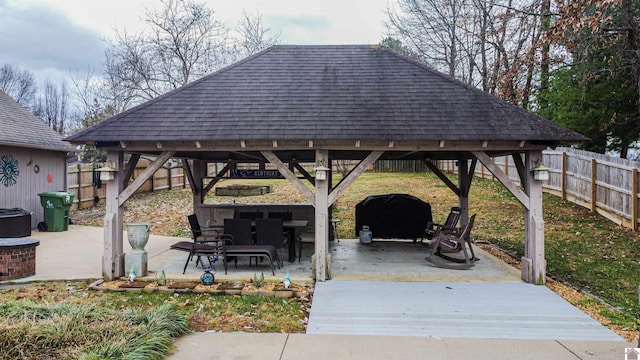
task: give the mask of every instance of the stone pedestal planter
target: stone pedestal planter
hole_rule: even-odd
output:
[[[135,272],[138,277],[147,275],[147,253],[144,249],[149,239],[149,234],[150,224],[145,222],[139,222],[135,223],[127,223],[127,238],[132,249],[131,253],[125,254],[125,268],[128,272],[133,267]]]

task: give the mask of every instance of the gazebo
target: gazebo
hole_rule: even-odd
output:
[[[525,253],[522,259],[522,279],[530,283],[543,284],[545,279],[544,232],[541,182],[534,178],[534,169],[540,169],[543,149],[585,141],[585,137],[436,71],[425,65],[378,45],[339,46],[274,46],[212,74],[128,110],[67,138],[71,143],[93,145],[105,149],[116,170],[114,179],[108,182],[104,228],[103,277],[111,279],[125,275],[123,247],[123,206],[134,192],[170,158],[181,158],[193,192],[195,212],[202,207],[204,197],[214,184],[238,163],[271,163],[314,207],[316,280],[327,280],[329,208],[368,167],[378,159],[421,160],[458,196],[463,225],[468,217],[468,197],[474,169],[478,161],[491,171],[525,208]],[[510,155],[516,165],[523,188],[516,186],[493,161],[491,157]],[[335,187],[331,186],[330,169],[334,160],[354,160],[359,163]],[[458,160],[458,184],[451,182],[433,163],[439,159]],[[136,180],[130,180],[140,155],[153,155],[157,158]],[[300,163],[313,163],[322,171],[330,171],[326,180],[305,170]],[[207,178],[207,164],[213,162],[227,164],[214,178]],[[307,180],[315,185],[312,191],[303,183]],[[125,165],[124,153],[132,154]]]

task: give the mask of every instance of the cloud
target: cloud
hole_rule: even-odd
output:
[[[281,39],[283,43],[292,44],[321,44],[325,37],[326,32],[330,30],[330,24],[326,18],[319,16],[306,15],[302,16],[284,16],[273,15],[264,17],[266,26],[271,28],[273,33],[281,33]]]
[[[103,36],[93,30],[76,25],[70,18],[60,11],[50,7],[40,5],[36,6],[9,0],[0,0],[0,50],[0,64],[10,64],[33,72],[38,82],[46,80],[40,76],[45,76],[55,82],[68,78],[70,72],[84,71],[89,67],[98,66],[104,59],[104,50],[106,46],[102,40]]]

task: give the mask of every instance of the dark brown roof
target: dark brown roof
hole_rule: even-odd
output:
[[[70,144],[62,140],[62,136],[48,126],[39,118],[14,100],[4,92],[0,90],[0,130],[0,145],[34,148],[61,151],[74,151]]]
[[[149,101],[67,138],[74,143],[127,141],[280,140],[519,140],[567,143],[583,141],[585,137],[447,76],[380,46],[274,46],[260,53],[157,98]]]

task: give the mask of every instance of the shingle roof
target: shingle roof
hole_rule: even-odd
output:
[[[0,130],[0,145],[4,145],[64,151],[71,151],[73,150],[70,144],[62,140],[62,136],[49,127],[40,119],[14,100],[4,92],[0,90]]]
[[[274,46],[260,53],[118,115],[68,138],[72,142],[114,141],[291,140],[522,140],[560,142],[573,142],[586,140],[583,136],[451,78],[430,68],[377,45],[338,46]]]

